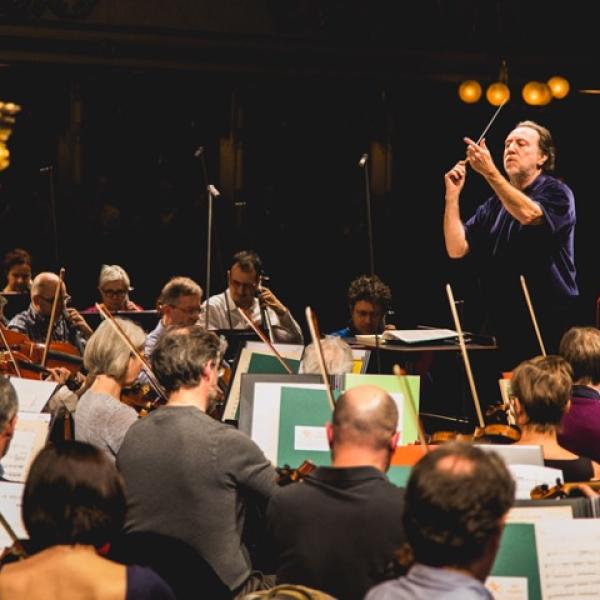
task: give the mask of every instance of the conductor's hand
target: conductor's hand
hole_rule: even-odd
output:
[[[457,199],[463,188],[466,180],[466,170],[465,161],[460,161],[455,164],[453,168],[445,174],[444,178],[446,191],[446,197]]]
[[[467,160],[470,166],[477,172],[485,177],[492,175],[496,171],[496,167],[492,158],[489,150],[486,145],[485,139],[482,140],[479,145],[469,138],[467,136],[464,140],[467,145]]]
[[[259,293],[259,299],[265,303],[267,307],[272,308],[276,314],[280,317],[287,313],[288,311],[287,307],[284,306],[271,290],[265,287],[261,287]]]

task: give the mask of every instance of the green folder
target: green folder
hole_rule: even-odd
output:
[[[286,374],[287,372],[278,359],[272,355],[257,353],[252,353],[247,372],[253,374]],[[288,358],[282,358],[293,373],[297,375],[300,365],[300,360]]]

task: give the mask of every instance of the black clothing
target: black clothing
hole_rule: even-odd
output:
[[[583,482],[588,481],[594,477],[594,472],[592,463],[590,459],[585,457],[579,457],[576,459],[567,459],[563,460],[553,459],[545,459],[544,462],[545,466],[563,470],[564,483],[573,482]]]
[[[267,526],[274,543],[274,551],[277,558],[277,582],[301,584],[321,590],[343,600],[362,600],[367,590],[378,582],[394,576],[389,570],[393,563],[393,554],[405,541],[401,518],[404,502],[404,490],[390,483],[385,474],[373,467],[364,466],[348,468],[320,467],[311,475],[304,478],[303,482],[280,488],[271,498],[267,511]]]

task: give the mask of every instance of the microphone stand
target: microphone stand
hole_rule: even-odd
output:
[[[58,267],[59,261],[58,236],[57,229],[56,209],[54,187],[54,179],[53,166],[50,165],[45,167],[40,168],[40,174],[47,174],[48,178],[49,192],[50,218],[51,222],[54,246],[54,258],[56,266]]]
[[[361,169],[362,167],[365,177],[365,196],[367,220],[369,254],[369,264],[371,277],[375,276],[374,259],[374,253],[372,227],[371,205],[370,184],[368,164],[369,155],[365,152],[361,157],[358,164]],[[375,333],[375,348],[378,374],[381,374],[381,360],[379,338],[379,334]]]
[[[206,266],[206,280],[205,287],[206,301],[205,328],[208,329],[210,305],[211,260],[212,250],[212,232],[213,210],[213,200],[221,195],[215,186],[209,183],[204,153],[204,147],[200,146],[193,155],[196,157],[200,157],[202,169],[208,195],[207,239]]]

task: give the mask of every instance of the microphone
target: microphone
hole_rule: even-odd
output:
[[[204,147],[203,146],[199,146],[195,151],[193,156],[197,158],[202,155],[204,151]]]
[[[218,191],[214,185],[210,184],[207,187],[208,190],[211,195],[215,198],[220,196],[220,192]]]
[[[53,168],[50,164],[50,166],[46,166],[42,167],[39,169],[40,173],[52,172]]]
[[[358,163],[358,164],[360,168],[364,168],[368,159],[368,155],[367,153],[363,153],[361,157]]]

